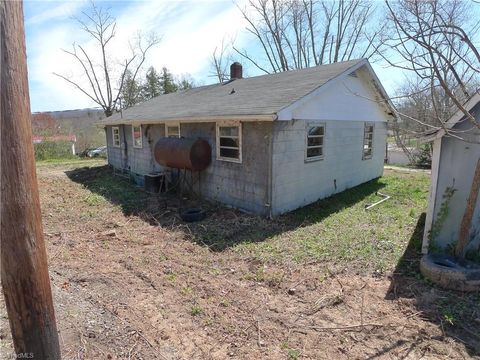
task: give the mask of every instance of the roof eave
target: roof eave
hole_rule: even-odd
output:
[[[150,124],[162,124],[168,122],[191,123],[199,123],[223,121],[240,121],[245,122],[268,121],[273,121],[277,119],[277,114],[258,114],[256,115],[232,115],[202,116],[182,117],[178,117],[159,119],[117,119],[109,121],[107,120],[97,123],[97,126],[102,127],[115,125]]]

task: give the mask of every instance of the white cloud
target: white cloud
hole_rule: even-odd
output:
[[[231,1],[168,1],[146,1],[130,3],[122,2],[112,9],[117,18],[117,36],[111,46],[112,61],[116,63],[127,57],[130,51],[128,41],[140,30],[144,35],[153,31],[162,37],[162,41],[149,54],[145,67],[152,65],[158,69],[165,65],[175,74],[190,73],[196,80],[208,81],[209,59],[215,47],[219,45],[224,37],[232,37],[240,33],[245,26],[240,13]],[[39,27],[27,40],[28,60],[31,91],[32,110],[36,111],[68,109],[86,107],[94,105],[88,98],[63,80],[53,75],[53,71],[81,80],[83,85],[88,84],[86,77],[82,75],[81,69],[71,56],[62,52],[61,48],[70,49],[73,42],[84,45],[86,50],[93,53],[95,44],[78,29],[78,24],[73,20],[55,23],[48,21],[44,11],[27,19],[26,27],[47,22],[49,26]],[[58,9],[62,6],[55,6],[50,19],[64,11],[73,11],[71,8]],[[241,47],[242,36],[238,35],[237,40]]]
[[[52,2],[49,4],[50,6],[34,15],[25,19],[25,26],[39,25],[58,19],[58,18],[65,19],[76,14],[79,9],[85,5],[86,0],[71,0],[69,1],[60,3]],[[42,2],[41,4],[45,6],[45,3]]]

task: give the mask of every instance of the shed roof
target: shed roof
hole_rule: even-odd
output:
[[[466,111],[468,112],[472,111],[475,106],[479,103],[480,103],[480,91],[479,89],[476,93],[471,96],[463,106]],[[446,126],[449,129],[453,128],[459,121],[466,117],[461,109],[458,109],[456,113],[447,121]]]
[[[366,59],[358,59],[326,65],[322,65],[304,69],[232,80],[225,83],[204,86],[170,94],[162,95],[134,106],[101,121],[100,125],[138,121],[153,120],[157,121],[209,117],[274,115],[279,111],[288,106],[325,84],[339,75],[354,70],[363,64],[369,64]]]
[[[427,134],[424,137],[421,141],[425,143],[426,142],[430,142],[434,140],[442,137],[447,134],[446,128],[448,130],[452,129],[462,120],[466,119],[466,117],[461,109],[458,109],[456,113],[454,113],[450,119],[445,123],[445,128],[435,129],[431,131]],[[477,90],[463,105],[463,107],[466,111],[471,112],[476,105],[480,103],[480,90]]]

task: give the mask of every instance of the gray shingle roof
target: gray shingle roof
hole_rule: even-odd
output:
[[[162,95],[132,107],[123,111],[122,117],[118,113],[99,123],[124,122],[136,120],[167,120],[214,116],[272,115],[303,97],[332,79],[365,60],[361,59],[279,73],[233,80],[227,83],[204,86],[172,94]]]

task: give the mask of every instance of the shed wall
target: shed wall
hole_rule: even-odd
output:
[[[472,183],[476,164],[480,158],[480,131],[461,134],[464,138],[468,137],[469,143],[452,137],[443,137],[441,145],[437,186],[433,211],[433,227],[439,229],[434,232],[433,247],[443,249],[456,243],[458,239],[460,225],[464,214]],[[472,240],[471,249],[478,249],[480,245],[480,197],[478,197],[472,222],[471,235]],[[448,203],[448,214],[444,220],[441,219],[440,210],[448,187],[454,188],[455,192]],[[471,124],[465,121],[456,125],[455,129],[460,130],[467,130],[473,127]],[[475,118],[480,119],[480,103],[474,109]]]

